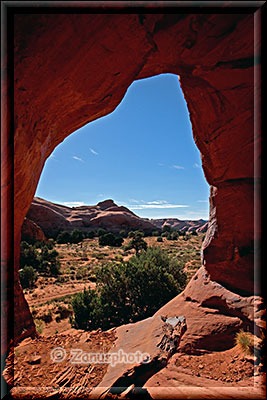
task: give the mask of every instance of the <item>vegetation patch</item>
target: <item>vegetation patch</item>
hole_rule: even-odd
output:
[[[90,330],[98,328],[106,329],[123,324],[140,320],[153,315],[155,311],[181,292],[184,288],[186,283],[186,275],[183,271],[184,265],[180,263],[175,258],[169,257],[167,253],[158,247],[151,247],[137,255],[132,257],[126,262],[115,262],[103,265],[96,272],[96,289],[89,289],[77,294],[73,296],[72,304],[74,315],[71,320],[72,326],[81,329]]]

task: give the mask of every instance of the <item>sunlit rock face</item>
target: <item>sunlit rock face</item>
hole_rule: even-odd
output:
[[[21,226],[32,200],[46,159],[60,142],[74,131],[87,123],[113,111],[122,99],[128,87],[134,80],[166,72],[178,74],[188,107],[195,141],[202,155],[202,165],[208,183],[212,185],[210,201],[210,224],[203,248],[203,264],[210,277],[234,292],[250,295],[254,292],[253,257],[254,241],[259,239],[260,233],[255,231],[253,219],[254,180],[255,176],[254,165],[260,155],[253,148],[259,140],[253,124],[254,92],[260,90],[253,78],[254,71],[260,66],[253,67],[254,54],[259,50],[259,44],[253,41],[253,15],[245,14],[214,15],[136,14],[64,14],[16,14],[14,22],[14,99],[15,111],[14,132],[9,132],[14,141],[14,261],[12,249],[8,243],[4,243],[3,259],[8,271],[14,268],[14,274],[8,282],[9,286],[15,282],[15,341],[24,335],[34,333],[33,321],[18,281],[19,247]],[[8,158],[13,145],[11,139],[4,147],[3,168],[5,172],[3,183],[3,196],[7,217],[11,210],[8,196],[13,195],[8,184],[12,173],[11,162]],[[7,310],[9,302],[3,308]]]

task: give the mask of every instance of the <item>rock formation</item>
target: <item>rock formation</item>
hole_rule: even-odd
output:
[[[119,232],[124,229],[126,233],[132,230],[141,230],[145,232],[150,233],[160,227],[160,229],[166,225],[189,232],[193,230],[203,232],[207,226],[206,222],[202,220],[198,221],[181,221],[176,219],[172,220],[172,224],[167,220],[149,220],[141,218],[136,215],[127,208],[123,206],[116,205],[113,200],[107,200],[100,202],[95,206],[90,206],[68,207],[50,202],[40,198],[35,197],[32,202],[27,214],[27,218],[21,227],[25,232],[25,224],[29,225],[28,220],[34,221],[37,226],[45,233],[47,237],[51,236],[55,236],[61,231],[70,231],[77,229],[85,232],[91,230],[95,231],[100,228],[113,232]]]
[[[27,242],[36,241],[42,241],[47,240],[47,239],[43,231],[38,224],[28,218],[25,217],[24,221],[22,225],[21,235],[23,239],[29,241]]]
[[[126,324],[116,329],[116,333],[117,339],[115,344],[109,352],[110,364],[104,377],[93,394],[97,398],[109,388],[109,393],[121,394],[123,390],[132,385],[141,388],[149,378],[167,365],[169,358],[178,351],[180,341],[187,328],[184,316],[176,316],[167,318],[157,315],[132,324]]]
[[[201,153],[203,169],[207,180],[211,187],[209,226],[203,248],[203,267],[209,278],[235,293],[251,297],[255,291],[260,294],[260,288],[254,278],[255,244],[260,240],[260,225],[254,210],[257,205],[260,182],[260,168],[255,168],[260,158],[260,132],[258,127],[259,97],[260,82],[257,78],[259,72],[260,36],[255,35],[257,13],[228,13],[227,17],[223,14],[182,14],[178,8],[177,14],[155,13],[131,14],[102,14],[48,13],[39,8],[37,14],[14,14],[14,46],[10,49],[14,55],[6,61],[14,60],[14,119],[13,124],[10,103],[10,81],[6,78],[4,66],[3,83],[4,115],[6,119],[3,127],[6,132],[2,145],[2,197],[4,213],[3,217],[2,256],[7,273],[7,291],[14,285],[14,309],[3,295],[3,316],[11,315],[15,309],[14,321],[3,349],[9,342],[15,325],[15,341],[36,331],[18,279],[19,249],[21,226],[31,204],[44,163],[57,145],[78,128],[111,112],[118,106],[130,84],[135,80],[167,72],[179,75],[182,88],[189,110],[194,139]],[[200,279],[192,280],[192,286],[198,287]],[[14,252],[12,247],[14,230]],[[14,170],[12,155],[14,149]],[[12,215],[14,204],[14,220]]]
[[[41,228],[47,236],[55,236],[61,231],[70,231],[77,229],[84,231],[94,230],[95,232],[99,227],[114,232],[119,232],[124,229],[127,232],[140,229],[147,232],[155,231],[155,227],[150,222],[140,218],[125,207],[116,205],[112,200],[108,200],[100,202],[95,206],[90,206],[68,207],[50,202],[40,198],[34,198],[27,214],[28,217],[41,227]]]
[[[228,290],[216,282],[211,281],[204,267],[201,267],[189,283],[184,291],[157,311],[154,316],[138,322],[117,327],[115,333],[117,337],[111,352],[118,353],[119,349],[127,349],[128,353],[139,351],[143,353],[148,352],[151,356],[151,360],[145,367],[138,362],[119,365],[115,367],[109,366],[106,374],[96,390],[98,394],[106,393],[107,388],[113,388],[133,385],[137,387],[142,378],[141,387],[145,386],[149,392],[155,382],[154,375],[158,378],[156,380],[159,387],[166,385],[166,379],[170,378],[170,372],[166,365],[175,352],[187,354],[201,354],[207,351],[221,351],[229,349],[235,345],[235,332],[241,329],[249,330],[259,335],[261,329],[265,329],[265,313],[260,299],[256,296],[243,297]],[[177,343],[172,347],[172,336],[168,335],[164,336],[165,322],[175,320],[174,316],[183,315],[182,320],[186,323]],[[168,343],[169,354],[166,356],[166,347],[162,353],[162,344]],[[139,373],[143,368],[143,372]]]
[[[208,222],[202,219],[198,220],[180,220],[176,218],[166,218],[162,219],[150,219],[149,221],[159,228],[161,229],[167,226],[174,229],[178,230],[182,232],[196,232],[203,233],[207,231],[208,226]]]

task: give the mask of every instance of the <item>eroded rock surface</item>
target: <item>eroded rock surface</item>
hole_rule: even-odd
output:
[[[116,364],[114,358],[114,365],[110,364],[103,379],[96,389],[92,393],[93,396],[100,395],[108,392],[112,393],[121,394],[128,386],[142,387],[147,380],[157,372],[166,366],[169,359],[174,353],[178,351],[180,341],[186,330],[186,319],[182,316],[167,318],[158,315],[132,324],[127,324],[116,328],[116,333],[117,339],[113,347],[109,352],[111,356],[117,355],[119,360]]]
[[[46,240],[46,237],[40,226],[33,221],[28,218],[25,218],[23,223],[21,233],[23,238],[27,239],[28,242],[33,241],[38,241],[38,240],[42,241]]]
[[[263,299],[258,296],[243,297],[228,290],[221,285],[211,279],[204,267],[201,267],[188,284],[184,291],[157,311],[155,315],[163,315],[170,316],[179,312],[186,317],[187,325],[187,329],[180,343],[180,351],[188,353],[197,353],[204,350],[213,351],[225,350],[231,348],[234,344],[235,333],[242,328],[246,330],[255,331],[255,334],[260,335],[260,329],[265,329],[266,325],[265,320],[265,310],[263,306]]]

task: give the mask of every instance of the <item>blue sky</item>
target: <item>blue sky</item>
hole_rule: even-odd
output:
[[[169,74],[162,74],[151,78],[135,81],[128,89],[124,98],[114,112],[83,127],[65,139],[53,152],[47,160],[35,195],[50,201],[70,206],[83,205],[94,205],[105,199],[112,199],[119,205],[124,205],[141,217],[153,218],[208,219],[208,204],[209,188],[202,171],[200,154],[194,142],[187,108],[177,75]]]

